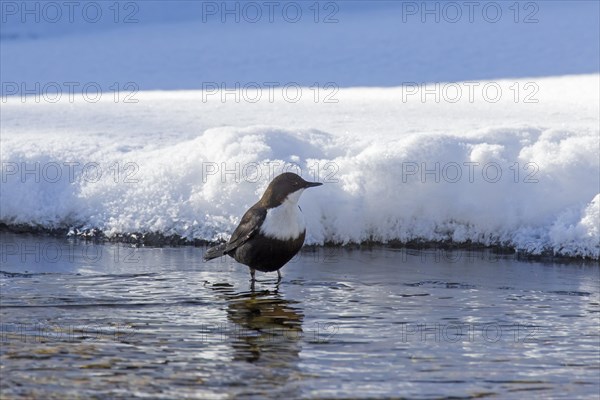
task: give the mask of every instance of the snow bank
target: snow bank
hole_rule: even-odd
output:
[[[516,102],[510,88],[517,84],[522,88],[532,80],[495,81],[504,95],[496,102],[463,96],[457,102],[422,100],[420,95],[407,96],[407,88],[365,88],[341,89],[335,95],[336,103],[316,103],[308,93],[296,103],[264,98],[256,103],[221,100],[219,93],[210,98],[200,92],[138,92],[138,103],[126,104],[105,99],[93,104],[65,98],[56,103],[21,102],[21,98],[11,98],[2,105],[2,180],[0,221],[4,223],[103,230],[108,235],[132,232],[157,232],[193,239],[212,240],[229,237],[244,210],[255,202],[274,175],[290,169],[326,185],[305,192],[300,202],[308,223],[307,242],[312,244],[402,240],[452,241],[503,245],[537,254],[549,250],[565,256],[600,257],[600,207],[598,106],[599,75],[538,79],[534,103]]]

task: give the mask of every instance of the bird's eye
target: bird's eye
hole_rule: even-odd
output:
[[[293,182],[293,186],[298,186],[298,182]]]

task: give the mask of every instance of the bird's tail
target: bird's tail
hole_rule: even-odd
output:
[[[224,243],[210,248],[205,252],[203,257],[204,261],[206,261],[223,256],[224,254],[225,256],[226,243]]]

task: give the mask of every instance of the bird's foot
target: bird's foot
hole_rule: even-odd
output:
[[[278,277],[277,282],[278,283],[280,283],[282,278],[282,276],[280,272],[280,270],[277,270]]]
[[[251,277],[250,282],[250,288],[253,293],[255,289],[255,281],[256,283],[255,274],[255,269],[252,269],[251,267],[250,272]]]

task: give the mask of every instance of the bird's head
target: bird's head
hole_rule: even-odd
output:
[[[306,181],[301,177],[294,173],[289,172],[276,176],[267,188],[260,201],[267,207],[270,208],[278,206],[287,200],[297,203],[303,191],[307,188],[314,187],[322,185],[322,183],[316,182],[310,182]]]

